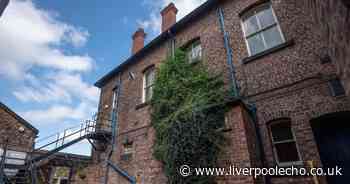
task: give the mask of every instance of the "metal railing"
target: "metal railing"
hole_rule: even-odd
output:
[[[82,123],[80,125],[68,128],[62,131],[36,140],[34,152],[37,151],[43,150],[47,151],[56,149],[65,145],[76,139],[85,138],[90,135],[92,135],[99,131],[106,131],[111,129],[110,121],[112,121],[108,118],[102,118],[100,115],[100,118],[96,113],[91,120],[86,120]],[[103,123],[106,122],[108,123]]]
[[[90,134],[95,133],[96,127],[96,121],[88,120],[82,124],[78,126],[73,127],[66,129],[62,132],[51,135],[37,140],[35,144],[36,146],[35,150],[48,150],[55,149],[66,144],[67,143],[75,139],[78,139],[85,136]]]

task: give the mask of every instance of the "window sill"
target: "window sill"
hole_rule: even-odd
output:
[[[247,64],[248,63],[256,60],[268,55],[279,51],[290,46],[293,46],[295,43],[293,39],[288,41],[287,41],[272,48],[266,50],[257,54],[244,58],[242,61],[243,64]]]
[[[146,102],[136,105],[135,109],[138,110],[143,108],[151,104],[149,103],[151,102]]]

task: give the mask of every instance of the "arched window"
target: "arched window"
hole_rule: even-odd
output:
[[[143,82],[143,96],[142,101],[143,103],[148,102],[151,100],[153,93],[153,89],[155,77],[155,69],[154,67],[150,67],[144,71]]]
[[[254,8],[243,14],[242,19],[242,25],[245,39],[248,47],[249,55],[251,56],[257,54],[266,50],[277,46],[285,42],[285,40],[281,31],[279,24],[272,8],[271,3],[265,3]]]
[[[281,120],[272,121],[269,125],[269,126],[274,153],[277,164],[281,165],[285,165],[296,164],[300,162],[301,162],[300,156],[293,130],[292,131],[291,123],[290,119],[279,119]]]

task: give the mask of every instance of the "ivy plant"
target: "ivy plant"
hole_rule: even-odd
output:
[[[224,125],[225,102],[225,95],[228,94],[224,87],[222,75],[209,72],[207,67],[203,61],[194,65],[189,63],[186,53],[180,50],[177,50],[174,57],[170,57],[160,65],[155,81],[151,103],[152,107],[152,125],[155,129],[156,137],[154,148],[154,156],[163,163],[165,173],[168,179],[168,184],[211,184],[216,182],[212,176],[195,176],[195,174],[185,177],[180,175],[179,170],[182,165],[187,165],[192,168],[201,167],[215,167],[218,155],[225,140],[221,130]]]

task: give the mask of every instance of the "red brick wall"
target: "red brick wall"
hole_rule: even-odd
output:
[[[321,64],[320,59],[326,43],[323,37],[317,33],[318,29],[313,26],[312,10],[305,6],[306,0],[290,1],[273,0],[272,4],[283,33],[286,40],[293,40],[294,44],[248,63],[242,61],[248,54],[242,31],[239,13],[258,1],[256,0],[238,0],[234,1],[224,1],[221,5],[224,9],[225,27],[229,34],[231,47],[232,47],[238,82],[241,90],[241,95],[256,103],[258,111],[258,124],[262,138],[263,148],[268,166],[274,166],[275,164],[272,148],[267,129],[267,123],[272,120],[286,117],[292,119],[292,128],[296,135],[296,139],[303,161],[314,160],[320,163],[317,149],[309,121],[323,114],[350,109],[349,101],[345,98],[336,98],[331,96],[327,83],[328,78],[338,72],[334,63]],[[163,43],[141,58],[135,63],[126,68],[121,75],[123,83],[120,104],[117,151],[113,155],[113,161],[126,170],[133,176],[138,176],[145,183],[163,183],[165,178],[161,172],[159,163],[152,158],[152,145],[154,138],[150,124],[150,107],[136,108],[142,101],[142,71],[151,64],[159,65],[166,56],[167,44]],[[180,32],[176,34],[177,47],[183,45],[194,38],[200,37],[203,50],[203,60],[213,72],[219,72],[224,75],[225,83],[229,83],[229,71],[226,61],[226,54],[215,8],[193,22]],[[112,89],[116,84],[118,77],[116,76],[102,88],[99,110],[106,115],[111,111]],[[131,161],[121,161],[120,157],[122,150],[122,141],[126,136],[133,140],[134,155]],[[271,179],[272,183],[310,183],[311,178],[295,177],[276,177]],[[115,174],[111,174],[110,183],[122,183]],[[132,72],[136,75],[134,80],[129,79],[128,72]],[[251,160],[256,157],[250,156]]]
[[[247,113],[247,109],[241,104],[232,105],[226,115],[226,124],[227,128],[232,130],[226,133],[227,142],[223,143],[226,146],[223,151],[219,157],[219,166],[228,169],[231,165],[237,168],[241,168],[262,167],[260,159],[256,156],[260,153],[258,153],[257,144],[258,144],[253,123],[249,117]],[[252,176],[240,176],[234,175],[232,176],[220,176],[217,180],[219,184],[236,183],[255,184],[260,183],[264,183],[261,177],[256,179]]]
[[[6,111],[4,109],[0,108],[0,147],[3,148],[6,143],[6,140],[8,140],[8,149],[14,150],[17,151],[29,152],[33,149],[35,136],[36,136],[34,132],[30,129],[26,127],[22,124],[13,116]],[[25,128],[23,132],[19,131],[20,127],[21,127]]]
[[[326,42],[327,46],[325,50],[331,57],[332,61],[336,64],[337,68],[337,72],[342,79],[348,95],[350,95],[350,50],[349,46],[350,42],[350,10],[349,1],[345,0],[341,1],[327,0],[309,0],[308,3],[308,7],[313,10],[313,14],[314,20],[315,25]]]

